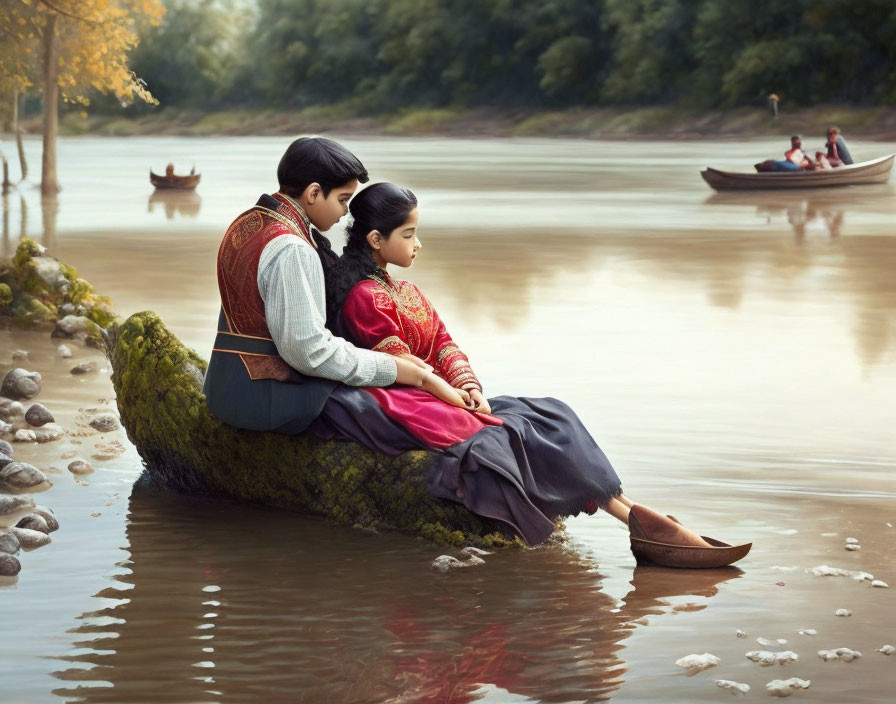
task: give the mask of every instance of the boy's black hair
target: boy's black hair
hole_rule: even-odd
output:
[[[295,198],[299,197],[312,182],[320,184],[324,197],[328,197],[331,190],[356,179],[361,183],[366,183],[369,179],[368,172],[358,158],[347,149],[333,140],[320,137],[302,137],[292,142],[280,160],[277,171],[280,192]]]

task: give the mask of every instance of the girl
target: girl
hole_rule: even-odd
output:
[[[378,183],[356,194],[350,205],[352,218],[342,259],[327,272],[328,325],[357,345],[410,359],[429,369],[421,389],[399,386],[366,389],[376,402],[364,410],[328,404],[315,430],[325,436],[354,440],[374,449],[395,453],[408,449],[430,449],[439,453],[426,478],[429,491],[444,499],[459,501],[476,514],[505,522],[530,546],[541,542],[555,530],[554,518],[585,512],[592,515],[600,507],[630,527],[633,538],[669,545],[712,549],[706,541],[671,518],[634,503],[622,493],[620,482],[610,463],[569,406],[553,398],[522,398],[501,396],[487,400],[466,356],[454,343],[435,309],[413,283],[392,279],[388,266],[411,267],[421,248],[416,197],[410,191],[389,183]]]

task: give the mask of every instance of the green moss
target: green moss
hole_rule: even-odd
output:
[[[11,289],[9,285],[5,283],[0,283],[0,306],[8,306],[12,302],[13,298]]]
[[[342,524],[373,530],[391,530],[414,534],[441,543],[495,547],[521,545],[517,539],[504,536],[496,524],[473,515],[461,505],[436,499],[427,492],[423,473],[435,455],[424,451],[408,452],[396,457],[385,456],[353,443],[322,440],[311,434],[292,436],[239,430],[225,425],[208,413],[200,381],[207,364],[194,352],[187,350],[153,312],[137,313],[113,329],[107,350],[113,367],[113,382],[123,425],[143,459],[148,473],[157,481],[179,489],[320,514]]]

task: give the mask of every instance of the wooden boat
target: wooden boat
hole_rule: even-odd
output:
[[[716,190],[797,189],[830,187],[878,183],[885,183],[889,178],[896,153],[873,160],[827,170],[786,172],[779,171],[756,173],[743,173],[727,172],[707,167],[700,174],[708,185]]]
[[[167,189],[190,190],[195,189],[200,180],[201,174],[191,173],[185,176],[173,175],[170,176],[154,174],[150,169],[150,180],[153,186],[158,189]]]

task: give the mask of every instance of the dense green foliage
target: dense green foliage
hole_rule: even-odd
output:
[[[679,104],[709,107],[762,104],[773,91],[790,105],[824,102],[885,103],[896,102],[896,3],[888,0],[488,0],[203,0],[165,0],[169,10],[162,27],[148,29],[132,65],[164,105],[182,106],[251,103],[277,108],[340,103],[359,113],[393,112],[405,107],[535,107],[614,104]]]

